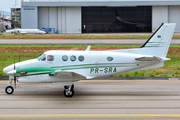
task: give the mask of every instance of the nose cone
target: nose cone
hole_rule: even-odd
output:
[[[10,76],[15,76],[16,74],[16,70],[13,70],[6,73]]]
[[[4,68],[3,71],[3,72],[7,74],[8,72],[14,70],[14,65],[10,65],[10,66]]]

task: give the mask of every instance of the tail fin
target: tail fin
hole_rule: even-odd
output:
[[[156,31],[146,42],[141,48],[149,48],[147,49],[151,50],[152,54],[151,52],[152,55],[162,57],[166,57],[169,47],[174,31],[176,24],[177,23],[164,23],[166,24],[162,24]]]
[[[133,49],[116,50],[112,51],[113,52],[123,52],[127,53],[140,54],[156,56],[161,57],[166,57],[169,47],[174,31],[176,24],[177,23],[164,23],[166,24],[162,24],[156,31],[145,43],[141,48]]]

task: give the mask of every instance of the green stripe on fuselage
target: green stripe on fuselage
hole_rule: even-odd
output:
[[[20,74],[22,72],[27,72],[28,75],[28,73],[37,72],[45,72],[49,71],[49,73],[52,73],[56,71],[56,70],[60,70],[55,68],[41,67],[26,67],[28,68],[23,68],[17,69],[16,74]]]

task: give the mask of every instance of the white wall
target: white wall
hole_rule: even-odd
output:
[[[27,29],[34,29],[38,27],[38,8],[36,7],[22,7],[21,10],[21,28],[25,29],[29,28]]]
[[[180,6],[170,6],[169,9],[169,20],[168,18],[169,23],[176,23],[175,33],[176,32],[180,32]]]
[[[59,30],[61,34],[62,33],[81,33],[81,7],[39,7],[39,20],[39,24],[38,28],[41,29],[44,27],[49,28],[55,28],[55,30]]]
[[[160,26],[162,22],[167,23],[176,23],[175,33],[176,32],[180,32],[180,6],[153,6],[152,9],[152,30],[154,33],[155,29],[156,29]]]
[[[49,12],[49,8],[41,7],[39,7],[38,10],[38,28],[40,29],[44,28],[48,28],[49,26],[48,27],[49,21],[48,19],[50,18],[48,18],[49,14],[48,10]]]
[[[56,7],[50,7],[49,10],[49,27],[51,28],[55,28],[56,31],[58,27],[58,8]]]
[[[162,23],[167,23],[168,21],[168,6],[152,6],[152,32],[156,31]]]
[[[67,33],[81,33],[81,7],[67,7],[66,10],[66,23]]]

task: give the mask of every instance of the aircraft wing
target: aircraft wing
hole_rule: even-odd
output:
[[[135,60],[142,61],[162,61],[162,58],[154,56],[150,57],[145,57],[135,58]]]
[[[67,71],[56,70],[55,73],[49,75],[51,76],[63,79],[75,80],[79,80],[86,79],[86,77],[77,73],[73,72]]]

